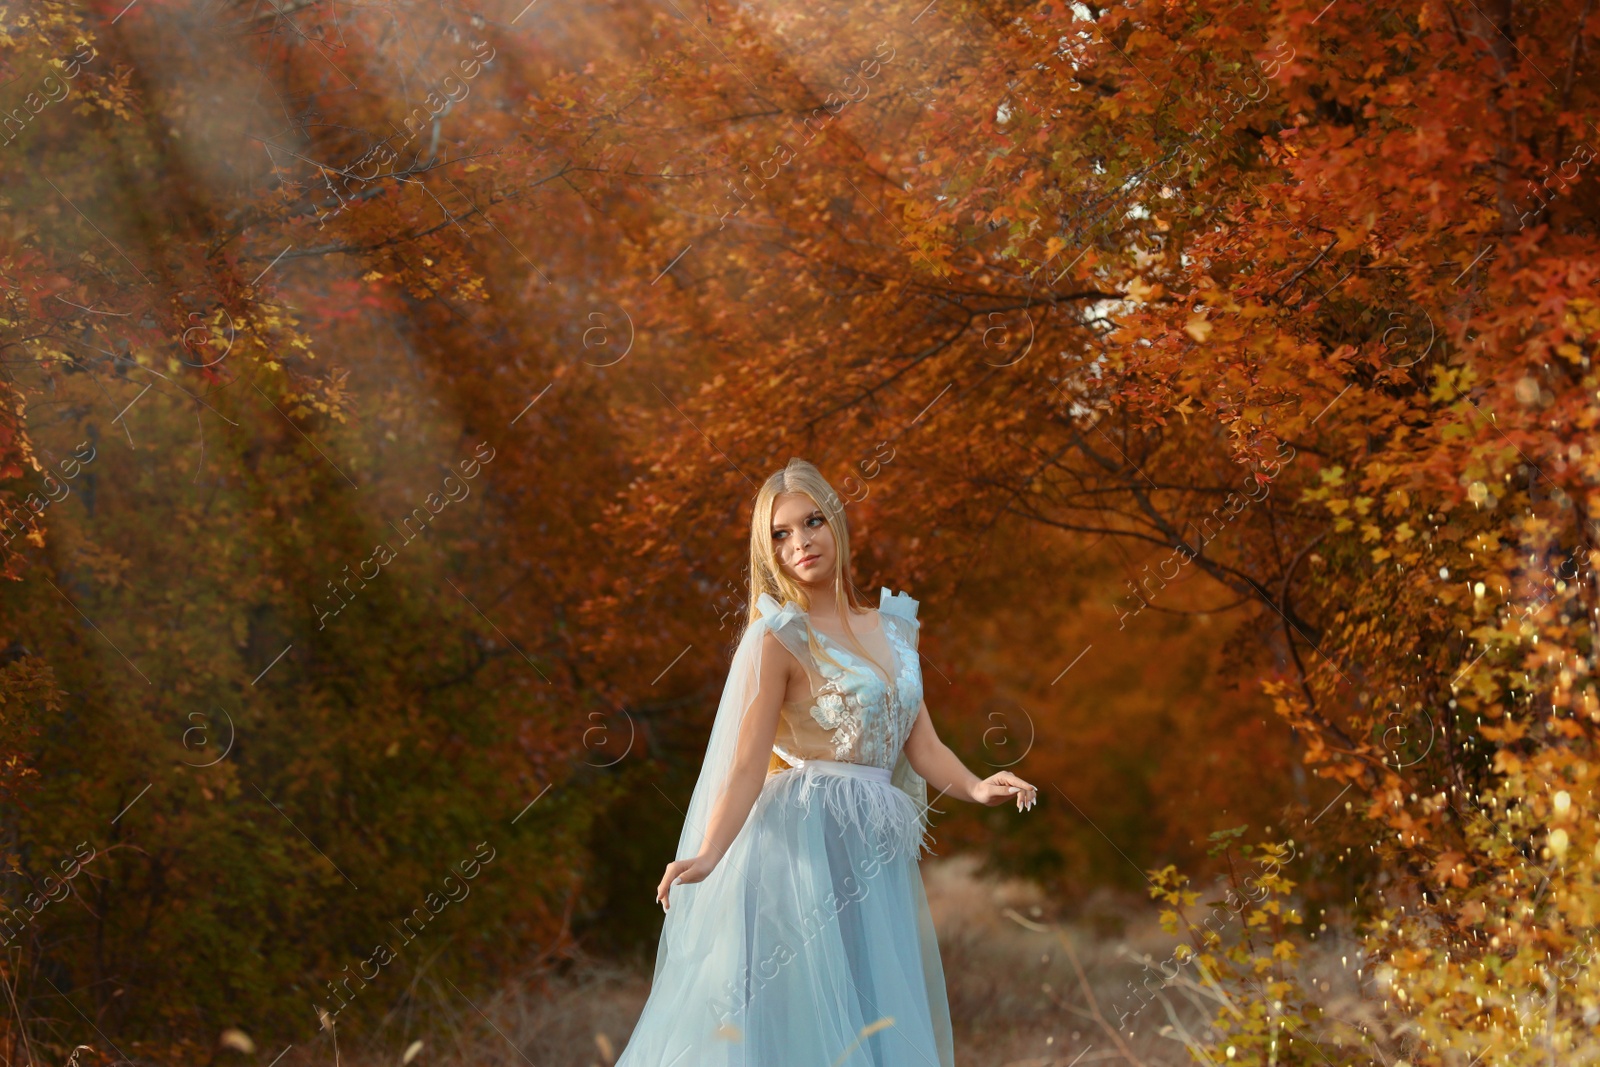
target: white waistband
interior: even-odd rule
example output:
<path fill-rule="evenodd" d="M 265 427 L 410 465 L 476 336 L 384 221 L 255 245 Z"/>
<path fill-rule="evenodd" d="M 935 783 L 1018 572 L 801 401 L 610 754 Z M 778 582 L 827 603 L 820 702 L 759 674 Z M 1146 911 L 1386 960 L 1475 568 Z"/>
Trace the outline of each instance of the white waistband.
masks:
<path fill-rule="evenodd" d="M 891 772 L 887 769 L 873 766 L 833 760 L 789 758 L 794 770 L 830 774 L 847 777 L 855 777 L 887 783 L 891 782 Z"/>

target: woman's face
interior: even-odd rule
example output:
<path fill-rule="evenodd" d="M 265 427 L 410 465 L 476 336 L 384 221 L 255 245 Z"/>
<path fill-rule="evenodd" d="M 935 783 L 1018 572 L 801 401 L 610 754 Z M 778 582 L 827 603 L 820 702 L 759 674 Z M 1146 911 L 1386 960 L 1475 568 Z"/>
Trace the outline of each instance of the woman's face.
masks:
<path fill-rule="evenodd" d="M 821 510 L 809 496 L 803 493 L 791 492 L 777 495 L 774 504 L 772 537 L 775 553 L 783 573 L 804 586 L 827 588 L 832 584 L 836 548 L 832 530 Z"/>

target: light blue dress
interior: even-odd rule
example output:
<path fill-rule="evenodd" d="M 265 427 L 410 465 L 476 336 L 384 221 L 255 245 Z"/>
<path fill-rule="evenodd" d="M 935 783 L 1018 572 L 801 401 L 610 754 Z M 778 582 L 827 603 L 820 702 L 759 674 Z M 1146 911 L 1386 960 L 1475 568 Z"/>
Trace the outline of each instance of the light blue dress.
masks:
<path fill-rule="evenodd" d="M 660 942 L 651 993 L 616 1067 L 954 1067 L 953 1044 L 944 977 L 918 863 L 927 832 L 925 790 L 901 752 L 923 700 L 915 599 L 883 589 L 878 627 L 856 636 L 890 676 L 886 678 L 839 642 L 817 632 L 816 641 L 837 663 L 813 655 L 807 636 L 810 621 L 799 607 L 762 594 L 750 631 L 770 630 L 807 670 L 811 699 L 783 706 L 773 749 L 788 767 L 769 774 L 749 817 L 720 863 L 702 883 L 673 886 Z M 707 755 L 719 745 L 715 731 Z"/>

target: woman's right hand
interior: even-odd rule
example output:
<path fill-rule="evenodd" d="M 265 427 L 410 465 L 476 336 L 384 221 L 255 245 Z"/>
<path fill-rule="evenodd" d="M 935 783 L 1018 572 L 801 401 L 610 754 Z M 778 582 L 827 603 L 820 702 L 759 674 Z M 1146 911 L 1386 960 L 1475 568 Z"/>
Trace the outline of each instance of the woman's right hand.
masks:
<path fill-rule="evenodd" d="M 1019 812 L 1027 810 L 1036 802 L 1038 793 L 1037 788 L 1008 771 L 1001 771 L 975 784 L 972 789 L 972 799 L 977 803 L 993 806 L 1012 800 L 1016 801 Z"/>
<path fill-rule="evenodd" d="M 657 889 L 656 898 L 666 912 L 670 907 L 669 895 L 671 886 L 678 884 L 691 884 L 703 881 L 715 869 L 716 863 L 699 856 L 689 860 L 675 860 L 667 866 Z"/>

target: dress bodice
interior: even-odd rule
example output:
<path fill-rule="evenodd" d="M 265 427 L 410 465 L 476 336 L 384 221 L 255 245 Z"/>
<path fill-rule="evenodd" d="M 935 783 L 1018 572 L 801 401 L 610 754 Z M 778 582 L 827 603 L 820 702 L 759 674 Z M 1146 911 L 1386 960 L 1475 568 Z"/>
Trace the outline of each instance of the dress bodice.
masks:
<path fill-rule="evenodd" d="M 773 751 L 791 766 L 808 759 L 834 760 L 893 770 L 924 699 L 918 649 L 920 625 L 916 617 L 918 602 L 907 595 L 882 588 L 878 627 L 864 633 L 857 629 L 856 636 L 887 677 L 840 639 L 813 628 L 806 613 L 792 600 L 780 607 L 770 594 L 762 594 L 757 605 L 772 632 L 804 667 L 811 687 L 808 699 L 798 702 L 786 701 L 782 707 Z"/>

